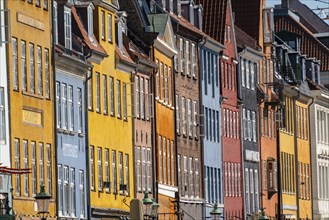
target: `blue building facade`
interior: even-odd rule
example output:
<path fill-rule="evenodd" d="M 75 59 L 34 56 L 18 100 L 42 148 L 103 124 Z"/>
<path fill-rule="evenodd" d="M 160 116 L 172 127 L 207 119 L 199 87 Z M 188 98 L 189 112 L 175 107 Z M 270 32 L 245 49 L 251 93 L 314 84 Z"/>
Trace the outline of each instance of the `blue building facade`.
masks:
<path fill-rule="evenodd" d="M 201 82 L 201 88 L 202 112 L 204 120 L 202 124 L 204 137 L 202 143 L 204 151 L 203 165 L 204 173 L 204 191 L 205 207 L 204 212 L 205 218 L 210 217 L 210 212 L 216 202 L 223 212 L 223 201 L 222 164 L 222 153 L 220 129 L 221 128 L 220 93 L 220 78 L 219 57 L 219 53 L 224 47 L 210 38 L 206 38 L 205 42 L 201 42 L 201 64 L 200 68 Z"/>
<path fill-rule="evenodd" d="M 58 195 L 58 208 L 60 217 L 67 217 L 86 218 L 87 204 L 86 195 L 88 192 L 86 181 L 86 176 L 87 172 L 86 165 L 86 150 L 85 143 L 86 143 L 84 130 L 85 126 L 84 95 L 84 77 L 80 76 L 75 73 L 68 73 L 62 69 L 56 68 L 56 99 L 57 121 L 57 173 Z"/>

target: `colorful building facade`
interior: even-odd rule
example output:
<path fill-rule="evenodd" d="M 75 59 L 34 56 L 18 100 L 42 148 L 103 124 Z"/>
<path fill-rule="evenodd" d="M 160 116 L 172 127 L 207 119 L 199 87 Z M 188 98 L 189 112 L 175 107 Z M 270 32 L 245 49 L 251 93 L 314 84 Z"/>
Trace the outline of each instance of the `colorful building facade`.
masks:
<path fill-rule="evenodd" d="M 88 128 L 90 183 L 90 199 L 91 209 L 90 218 L 117 218 L 124 217 L 129 215 L 129 203 L 134 193 L 133 176 L 132 117 L 131 108 L 127 108 L 131 105 L 131 90 L 130 86 L 131 78 L 131 74 L 130 69 L 122 71 L 119 67 L 120 63 L 118 47 L 121 49 L 120 37 L 122 32 L 116 33 L 116 26 L 123 23 L 119 20 L 115 24 L 115 19 L 116 13 L 119 8 L 117 1 L 101 1 L 95 6 L 94 15 L 94 27 L 96 39 L 105 50 L 107 56 L 101 63 L 92 62 L 93 68 L 90 81 L 88 81 Z"/>
<path fill-rule="evenodd" d="M 10 10 L 11 42 L 8 53 L 8 60 L 9 91 L 10 98 L 9 101 L 11 109 L 10 119 L 11 135 L 10 141 L 11 149 L 11 166 L 15 168 L 31 168 L 31 174 L 19 175 L 12 176 L 13 184 L 13 208 L 16 218 L 30 218 L 31 215 L 36 215 L 38 211 L 35 205 L 33 197 L 39 192 L 42 182 L 45 186 L 47 191 L 52 197 L 49 207 L 50 218 L 56 217 L 56 194 L 54 181 L 55 179 L 54 112 L 53 78 L 51 48 L 51 14 L 50 1 L 8 1 L 6 7 Z"/>

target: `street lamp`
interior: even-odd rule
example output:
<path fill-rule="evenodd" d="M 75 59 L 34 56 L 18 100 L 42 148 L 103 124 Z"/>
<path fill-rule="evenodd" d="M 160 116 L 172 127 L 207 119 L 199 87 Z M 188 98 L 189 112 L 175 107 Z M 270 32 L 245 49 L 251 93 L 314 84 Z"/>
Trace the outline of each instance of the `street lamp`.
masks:
<path fill-rule="evenodd" d="M 151 207 L 153 203 L 153 200 L 149 198 L 148 197 L 148 191 L 146 187 L 145 186 L 144 195 L 143 203 L 144 207 L 144 216 L 150 216 L 151 212 Z"/>
<path fill-rule="evenodd" d="M 40 193 L 38 193 L 35 197 L 35 199 L 37 203 L 38 210 L 38 214 L 42 214 L 42 216 L 41 220 L 46 220 L 45 214 L 49 213 L 48 211 L 49 207 L 49 203 L 51 198 L 51 196 L 45 192 L 45 188 L 44 184 L 41 184 L 40 189 Z"/>
<path fill-rule="evenodd" d="M 159 204 L 154 201 L 148 197 L 148 192 L 147 188 L 145 188 L 144 193 L 143 206 L 144 204 L 144 218 L 148 219 L 149 218 L 156 218 L 158 214 L 158 212 Z"/>
<path fill-rule="evenodd" d="M 218 207 L 217 201 L 216 203 L 215 201 L 214 208 L 210 213 L 211 217 L 212 220 L 220 220 L 221 213 L 219 208 Z"/>
<path fill-rule="evenodd" d="M 267 220 L 270 219 L 266 216 L 265 212 L 265 210 L 263 207 L 261 210 L 261 218 L 260 216 L 259 220 Z"/>

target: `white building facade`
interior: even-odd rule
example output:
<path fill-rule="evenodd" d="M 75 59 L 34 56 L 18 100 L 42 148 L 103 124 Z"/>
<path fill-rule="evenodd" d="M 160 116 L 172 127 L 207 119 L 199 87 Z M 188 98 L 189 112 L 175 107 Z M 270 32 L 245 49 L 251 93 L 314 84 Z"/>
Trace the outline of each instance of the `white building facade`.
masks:
<path fill-rule="evenodd" d="M 317 86 L 317 89 L 312 90 L 312 94 L 314 99 L 314 103 L 310 107 L 310 114 L 311 154 L 312 168 L 313 212 L 313 219 L 329 219 L 329 151 L 329 90 L 324 89 Z"/>
<path fill-rule="evenodd" d="M 0 166 L 10 167 L 9 133 L 8 110 L 8 99 L 7 76 L 6 45 L 9 41 L 9 36 L 7 32 L 8 28 L 5 22 L 8 16 L 8 12 L 5 8 L 5 0 L 0 0 Z M 9 174 L 5 174 L 0 170 L 0 195 L 4 200 L 4 197 L 11 199 L 10 191 L 11 185 L 10 179 L 11 181 L 11 177 Z M 0 208 L 0 215 L 5 211 Z M 9 204 L 11 207 L 11 202 Z"/>

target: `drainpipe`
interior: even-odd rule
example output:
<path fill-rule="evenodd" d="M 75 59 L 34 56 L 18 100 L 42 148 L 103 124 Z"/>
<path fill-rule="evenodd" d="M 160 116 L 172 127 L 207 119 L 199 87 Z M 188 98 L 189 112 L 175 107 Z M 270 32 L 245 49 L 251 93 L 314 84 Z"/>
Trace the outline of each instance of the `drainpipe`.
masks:
<path fill-rule="evenodd" d="M 89 145 L 88 122 L 88 111 L 89 113 L 88 104 L 88 81 L 92 79 L 93 66 L 91 66 L 90 73 L 91 73 L 90 76 L 87 75 L 84 85 L 84 107 L 85 113 L 84 111 L 85 117 L 85 123 L 84 127 L 85 133 L 85 141 L 86 163 L 86 186 L 85 190 L 89 192 L 90 192 L 90 178 L 89 155 Z M 87 193 L 87 213 L 88 219 L 91 219 L 90 193 Z M 86 58 L 89 57 L 89 55 L 87 55 Z"/>
<path fill-rule="evenodd" d="M 135 100 L 135 96 L 134 98 L 135 93 L 135 89 L 131 89 L 133 88 L 137 88 L 134 86 L 132 86 L 135 81 L 135 75 L 137 74 L 138 70 L 138 69 L 136 66 L 132 72 L 131 71 L 130 79 L 131 85 L 130 83 L 131 95 L 131 108 L 132 132 L 132 146 L 133 150 L 132 154 L 133 158 L 133 164 L 135 164 L 135 157 L 136 159 L 135 150 L 135 130 L 136 132 L 135 125 L 135 114 L 134 109 L 135 111 L 135 104 L 134 106 Z M 137 192 L 137 179 L 135 166 L 133 170 L 134 182 L 134 188 L 133 192 L 134 194 L 134 198 L 136 198 Z M 143 189 L 142 190 L 143 192 Z"/>
<path fill-rule="evenodd" d="M 295 187 L 296 192 L 296 196 L 297 214 L 297 219 L 299 219 L 299 193 L 298 186 L 299 188 L 298 181 L 299 183 L 298 168 L 298 154 L 297 137 L 297 123 L 296 108 L 297 110 L 296 101 L 299 99 L 300 95 L 300 91 L 297 89 L 294 90 L 297 92 L 297 95 L 293 97 L 293 109 L 294 129 L 294 139 L 295 157 L 295 169 L 296 185 L 296 189 Z"/>
<path fill-rule="evenodd" d="M 277 211 L 278 215 L 278 219 L 281 219 L 282 209 L 283 211 L 282 196 L 281 178 L 282 173 L 281 172 L 281 162 L 280 145 L 280 127 L 278 126 L 276 126 L 276 138 L 277 156 L 277 173 L 279 173 L 279 175 L 277 175 L 278 191 L 278 209 Z M 280 108 L 275 111 L 277 112 L 282 110 L 282 106 L 281 105 Z M 284 108 L 283 110 L 285 110 Z"/>
<path fill-rule="evenodd" d="M 311 173 L 312 167 L 311 168 L 312 163 L 312 159 L 311 144 L 311 137 L 310 133 L 311 135 L 310 120 L 310 109 L 313 104 L 314 104 L 315 100 L 315 98 L 311 98 L 311 102 L 308 106 L 308 137 L 310 149 L 310 173 L 309 171 L 310 178 L 311 180 L 309 184 L 310 184 L 309 188 L 312 190 L 310 190 L 311 194 L 310 198 L 311 202 L 312 212 L 311 216 L 312 214 L 312 219 L 314 219 L 313 206 L 313 197 L 312 182 L 313 184 L 312 177 L 312 171 Z"/>
<path fill-rule="evenodd" d="M 199 134 L 200 148 L 201 153 L 200 164 L 200 174 L 201 178 L 200 179 L 202 180 L 200 185 L 202 190 L 202 194 L 199 196 L 204 199 L 203 200 L 202 204 L 204 208 L 202 210 L 202 219 L 205 219 L 206 215 L 206 207 L 204 191 L 204 171 L 203 173 L 204 165 L 204 143 L 203 136 L 202 138 Z M 207 37 L 202 37 L 202 39 L 198 42 L 199 46 L 198 45 L 199 50 L 198 57 L 198 64 L 200 64 L 199 67 L 199 78 L 198 76 L 199 82 L 199 113 L 202 113 L 203 100 L 202 99 L 202 67 L 201 69 L 203 63 L 201 63 L 202 59 L 202 49 L 206 43 L 207 41 Z M 201 121 L 200 119 L 199 121 L 199 132 L 201 131 L 200 127 Z"/>
<path fill-rule="evenodd" d="M 53 101 L 52 99 L 53 105 L 53 114 L 54 122 L 53 126 L 54 138 L 54 143 L 53 147 L 55 155 L 54 156 L 55 162 L 55 166 L 54 170 L 57 175 L 58 172 L 58 168 L 57 163 L 58 165 L 57 150 L 58 139 L 57 136 L 57 123 L 56 106 L 56 102 L 54 102 L 54 94 L 56 94 L 56 73 L 55 54 L 55 44 L 54 37 L 55 35 L 54 20 L 52 20 L 51 23 L 52 30 L 51 31 L 52 36 L 51 37 L 51 60 L 53 76 Z M 56 194 L 55 198 L 56 198 L 55 216 L 58 216 L 59 211 L 58 209 L 59 205 L 59 201 L 56 196 L 59 194 L 54 193 Z M 51 16 L 53 19 L 54 15 L 54 9 L 53 11 L 54 5 L 54 0 L 51 0 L 50 8 L 51 10 Z M 58 190 L 58 184 L 55 184 L 56 192 L 60 191 Z M 57 177 L 54 175 L 53 175 L 53 176 Z"/>

